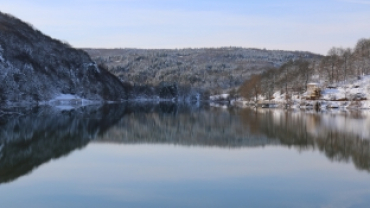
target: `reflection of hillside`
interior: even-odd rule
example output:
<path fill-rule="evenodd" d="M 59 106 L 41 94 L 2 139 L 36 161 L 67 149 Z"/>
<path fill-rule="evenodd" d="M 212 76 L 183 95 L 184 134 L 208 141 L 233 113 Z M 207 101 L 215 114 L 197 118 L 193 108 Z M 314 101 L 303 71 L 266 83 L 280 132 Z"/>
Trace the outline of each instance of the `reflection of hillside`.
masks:
<path fill-rule="evenodd" d="M 72 111 L 64 112 L 51 108 L 41 108 L 29 110 L 19 110 L 19 114 L 13 114 L 10 116 L 0 117 L 0 183 L 8 182 L 28 173 L 40 165 L 51 160 L 68 154 L 72 151 L 79 148 L 83 148 L 88 142 L 104 132 L 118 120 L 123 114 L 124 108 L 113 108 L 105 106 L 106 107 L 85 107 Z"/>
<path fill-rule="evenodd" d="M 241 114 L 242 121 L 250 127 L 252 132 L 260 132 L 270 138 L 278 138 L 282 145 L 286 145 L 295 147 L 301 150 L 308 149 L 318 149 L 323 152 L 330 159 L 334 161 L 343 161 L 345 162 L 352 161 L 358 169 L 370 171 L 370 137 L 363 137 L 367 134 L 368 128 L 362 123 L 368 123 L 370 118 L 362 113 L 338 113 L 334 114 L 328 113 L 320 113 L 291 112 L 280 110 L 266 110 L 260 109 L 256 111 L 252 110 L 244 110 Z M 339 124 L 341 120 L 345 124 Z"/>
<path fill-rule="evenodd" d="M 203 108 L 193 109 L 183 108 L 169 105 L 161 109 L 159 106 L 151 111 L 138 111 L 132 112 L 121 119 L 119 123 L 113 127 L 105 134 L 97 139 L 97 142 L 107 142 L 131 144 L 140 143 L 156 143 L 195 146 L 214 146 L 230 148 L 231 147 L 262 146 L 268 144 L 278 144 L 277 140 L 268 139 L 265 137 L 250 134 L 247 128 L 236 118 L 237 112 L 230 110 L 215 109 L 213 108 L 206 110 Z M 163 113 L 163 109 L 167 109 L 167 113 Z M 158 112 L 162 109 L 162 113 Z"/>
<path fill-rule="evenodd" d="M 96 142 L 107 142 L 127 144 L 136 144 L 140 143 L 185 145 L 190 146 L 213 146 L 229 148 L 240 147 L 252 147 L 278 144 L 304 150 L 317 149 L 324 153 L 330 160 L 348 162 L 352 160 L 357 168 L 370 171 L 370 142 L 363 137 L 368 130 L 364 125 L 360 126 L 358 124 L 370 118 L 366 115 L 357 113 L 337 114 L 323 114 L 277 110 L 249 110 L 231 109 L 227 110 L 214 108 L 207 109 L 201 108 L 190 109 L 185 107 L 173 106 L 169 103 L 162 106 L 140 107 L 127 107 L 126 114 L 118 123 L 102 136 L 97 138 Z M 346 120 L 347 127 L 338 128 L 338 125 L 330 125 L 330 119 Z M 358 126 L 352 128 L 349 124 Z"/>
<path fill-rule="evenodd" d="M 330 159 L 336 161 L 353 162 L 358 169 L 370 171 L 370 143 L 369 138 L 364 138 L 368 129 L 361 130 L 360 124 L 368 122 L 369 117 L 362 114 L 309 114 L 302 112 L 290 112 L 279 110 L 254 110 L 226 109 L 211 108 L 206 104 L 197 103 L 193 106 L 179 105 L 170 102 L 168 103 L 127 103 L 120 105 L 111 105 L 100 107 L 85 107 L 70 111 L 62 111 L 47 107 L 28 110 L 20 110 L 16 113 L 0 116 L 0 183 L 11 181 L 30 172 L 42 164 L 65 155 L 76 149 L 85 147 L 90 141 L 129 144 L 147 143 L 152 144 L 170 144 L 177 145 L 231 148 L 246 147 L 258 147 L 268 145 L 282 145 L 296 148 L 300 150 L 317 149 L 325 154 Z M 337 128 L 338 125 L 329 125 L 332 119 L 337 121 L 344 120 L 347 127 Z M 354 124 L 358 126 L 352 128 L 349 124 Z"/>

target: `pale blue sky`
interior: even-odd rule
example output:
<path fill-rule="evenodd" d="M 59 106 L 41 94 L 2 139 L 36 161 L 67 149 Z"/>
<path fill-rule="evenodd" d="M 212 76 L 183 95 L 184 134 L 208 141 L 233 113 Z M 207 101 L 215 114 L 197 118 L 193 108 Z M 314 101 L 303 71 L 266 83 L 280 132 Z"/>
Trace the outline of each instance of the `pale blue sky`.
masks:
<path fill-rule="evenodd" d="M 332 46 L 353 47 L 357 40 L 361 38 L 370 38 L 370 0 L 312 0 L 308 1 L 288 0 L 260 0 L 256 1 L 228 0 L 97 0 L 65 0 L 61 1 L 39 0 L 0 0 L 0 10 L 18 17 L 30 23 L 43 32 L 51 36 L 68 42 L 75 47 L 133 48 L 170 48 L 234 46 L 290 50 L 302 50 L 325 54 Z"/>

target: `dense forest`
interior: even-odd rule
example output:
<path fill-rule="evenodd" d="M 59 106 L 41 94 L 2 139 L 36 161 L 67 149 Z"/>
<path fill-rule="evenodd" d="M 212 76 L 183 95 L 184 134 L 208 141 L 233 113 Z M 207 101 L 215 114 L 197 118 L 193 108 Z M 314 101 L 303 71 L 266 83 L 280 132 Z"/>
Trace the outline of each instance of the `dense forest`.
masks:
<path fill-rule="evenodd" d="M 307 84 L 312 82 L 317 84 L 322 88 L 335 88 L 340 85 L 347 84 L 360 79 L 365 75 L 370 75 L 370 39 L 360 39 L 357 43 L 354 48 L 348 48 L 334 47 L 330 49 L 327 55 L 320 60 L 293 59 L 276 69 L 267 70 L 262 73 L 252 75 L 239 89 L 239 94 L 248 99 L 256 100 L 261 95 L 267 100 L 273 99 L 273 95 L 276 91 L 284 94 L 288 100 L 293 95 L 301 95 L 307 91 Z"/>
<path fill-rule="evenodd" d="M 83 99 L 96 102 L 134 100 L 178 100 L 189 102 L 195 100 L 208 99 L 207 93 L 201 89 L 195 87 L 183 86 L 176 82 L 163 80 L 155 85 L 143 85 L 140 80 L 133 84 L 124 79 L 124 82 L 109 72 L 105 65 L 96 63 L 85 51 L 73 48 L 68 44 L 50 37 L 44 34 L 29 24 L 15 17 L 0 12 L 0 102 L 3 106 L 16 105 L 37 105 L 46 103 L 50 103 L 52 99 L 62 99 L 64 103 L 66 95 L 80 101 Z M 135 64 L 141 61 L 135 60 Z"/>
<path fill-rule="evenodd" d="M 193 88 L 201 88 L 209 91 L 213 94 L 220 93 L 238 87 L 253 74 L 261 73 L 279 67 L 290 60 L 300 58 L 304 60 L 311 61 L 321 58 L 321 56 L 307 52 L 254 49 L 249 49 L 233 47 L 225 47 L 221 48 L 183 49 L 176 50 L 162 49 L 149 50 L 145 49 L 84 49 L 92 58 L 95 62 L 106 66 L 109 71 L 118 77 L 122 82 L 129 82 L 133 85 L 157 85 L 162 82 L 171 82 L 176 83 L 180 86 L 187 86 Z"/>

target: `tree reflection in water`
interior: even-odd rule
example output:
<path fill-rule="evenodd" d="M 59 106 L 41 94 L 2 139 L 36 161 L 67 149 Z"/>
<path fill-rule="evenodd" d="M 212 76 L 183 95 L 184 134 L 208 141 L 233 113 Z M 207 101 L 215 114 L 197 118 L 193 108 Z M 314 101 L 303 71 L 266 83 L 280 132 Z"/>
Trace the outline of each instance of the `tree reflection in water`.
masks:
<path fill-rule="evenodd" d="M 251 127 L 251 131 L 261 133 L 269 138 L 275 138 L 279 140 L 282 145 L 296 148 L 300 150 L 313 149 L 317 149 L 322 152 L 332 161 L 338 161 L 347 162 L 352 161 L 359 170 L 365 170 L 370 171 L 370 133 L 369 135 L 370 117 L 369 112 L 365 111 L 363 112 L 333 111 L 316 113 L 316 112 L 293 111 L 273 110 L 258 109 L 254 111 L 250 110 L 245 110 L 241 112 L 242 122 Z"/>
<path fill-rule="evenodd" d="M 257 147 L 269 145 L 278 145 L 296 148 L 300 151 L 309 150 L 318 150 L 324 153 L 331 161 L 351 162 L 360 170 L 370 171 L 370 159 L 369 132 L 370 116 L 368 112 L 330 112 L 322 113 L 261 109 L 243 109 L 231 108 L 227 109 L 211 108 L 208 104 L 180 105 L 170 103 L 126 103 L 118 105 L 92 106 L 65 111 L 49 107 L 26 109 L 12 109 L 17 114 L 7 114 L 0 117 L 0 183 L 10 182 L 29 173 L 34 169 L 51 160 L 67 155 L 74 150 L 83 148 L 91 141 L 98 143 L 137 144 L 166 144 L 194 146 L 228 148 Z"/>

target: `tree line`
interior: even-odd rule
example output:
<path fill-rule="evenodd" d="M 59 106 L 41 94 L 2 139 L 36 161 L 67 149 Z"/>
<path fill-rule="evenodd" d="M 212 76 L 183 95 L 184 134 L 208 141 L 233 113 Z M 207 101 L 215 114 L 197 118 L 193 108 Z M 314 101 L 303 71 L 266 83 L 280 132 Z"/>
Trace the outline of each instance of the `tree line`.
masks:
<path fill-rule="evenodd" d="M 264 96 L 265 99 L 269 100 L 273 99 L 273 95 L 276 91 L 285 94 L 287 100 L 293 95 L 298 95 L 298 96 L 307 91 L 307 87 L 308 83 L 313 82 L 318 84 L 322 87 L 331 87 L 336 88 L 338 84 L 351 82 L 357 79 L 361 79 L 362 76 L 370 74 L 370 39 L 363 38 L 358 41 L 354 48 L 332 47 L 324 57 L 309 60 L 299 57 L 291 60 L 277 68 L 270 68 L 259 74 L 254 74 L 244 82 L 242 86 L 238 89 L 238 93 L 243 97 L 250 100 L 257 100 L 259 95 Z"/>

